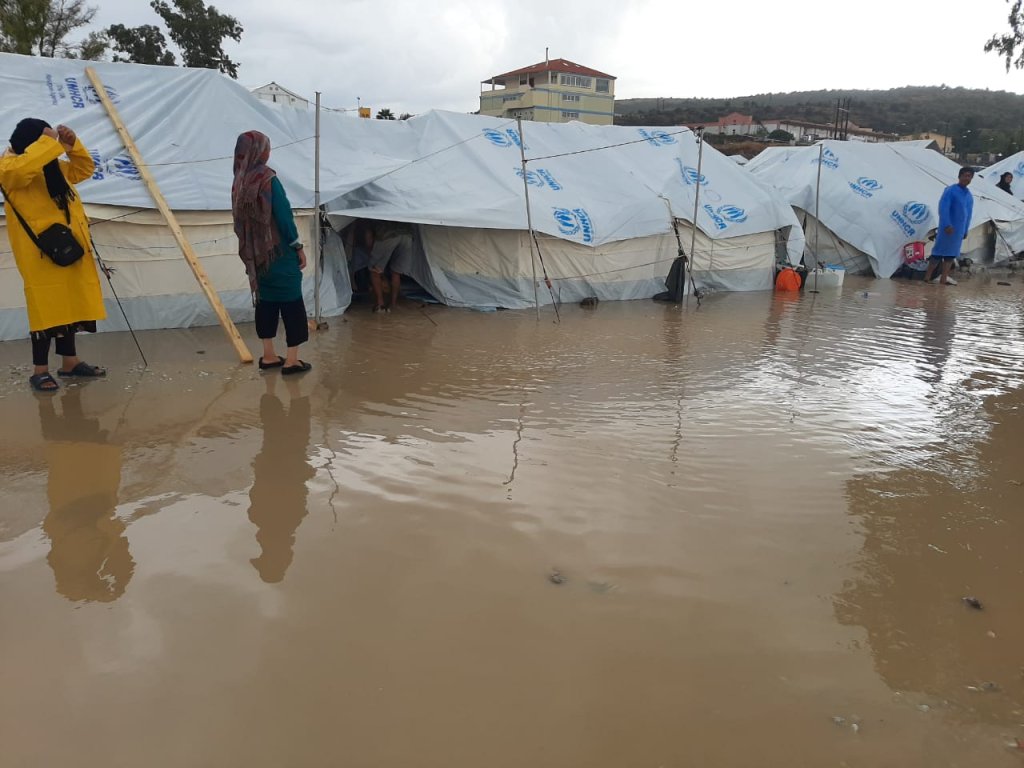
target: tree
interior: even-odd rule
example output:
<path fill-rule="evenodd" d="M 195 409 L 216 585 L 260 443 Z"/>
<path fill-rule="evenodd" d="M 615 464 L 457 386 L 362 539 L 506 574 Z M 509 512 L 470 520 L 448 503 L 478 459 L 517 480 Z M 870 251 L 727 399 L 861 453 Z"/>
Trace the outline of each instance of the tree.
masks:
<path fill-rule="evenodd" d="M 984 52 L 995 52 L 1004 58 L 1007 73 L 1012 66 L 1018 69 L 1024 68 L 1024 14 L 1022 14 L 1022 0 L 1012 0 L 1011 8 L 1008 19 L 1010 31 L 1001 35 L 994 35 L 984 46 Z"/>
<path fill-rule="evenodd" d="M 767 134 L 767 138 L 770 140 L 789 143 L 795 140 L 795 138 L 793 134 L 782 129 L 776 129 Z"/>
<path fill-rule="evenodd" d="M 70 33 L 91 23 L 98 9 L 86 5 L 84 0 L 0 0 L 0 49 L 7 52 L 48 57 L 71 55 L 80 47 L 66 43 L 66 39 Z M 90 43 L 90 53 L 95 52 L 95 40 Z"/>
<path fill-rule="evenodd" d="M 130 62 L 156 65 L 173 66 L 177 63 L 174 54 L 167 49 L 167 41 L 159 27 L 152 25 L 144 25 L 130 29 L 123 25 L 117 24 L 107 28 L 114 52 L 114 62 Z"/>
<path fill-rule="evenodd" d="M 238 64 L 230 59 L 223 50 L 223 42 L 226 37 L 239 42 L 244 29 L 235 17 L 220 13 L 214 6 L 206 6 L 203 0 L 171 0 L 173 7 L 164 0 L 152 0 L 151 7 L 165 21 L 171 40 L 181 49 L 184 66 L 217 69 L 237 80 Z"/>
<path fill-rule="evenodd" d="M 395 120 L 395 116 L 389 108 L 381 108 L 376 115 L 376 119 L 381 120 Z"/>
<path fill-rule="evenodd" d="M 67 58 L 73 58 L 92 61 L 96 61 L 103 60 L 110 45 L 110 41 L 107 35 L 104 31 L 94 31 L 89 33 L 81 43 L 66 52 Z"/>

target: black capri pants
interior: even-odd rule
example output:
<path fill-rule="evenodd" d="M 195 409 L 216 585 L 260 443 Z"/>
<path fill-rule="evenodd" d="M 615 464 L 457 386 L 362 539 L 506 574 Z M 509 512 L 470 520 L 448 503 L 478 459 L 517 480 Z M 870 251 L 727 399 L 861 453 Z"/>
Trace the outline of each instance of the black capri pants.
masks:
<path fill-rule="evenodd" d="M 271 339 L 276 337 L 278 329 L 278 318 L 282 319 L 285 329 L 287 347 L 296 347 L 307 341 L 309 337 L 309 332 L 306 311 L 303 298 L 287 302 L 280 302 L 260 300 L 255 307 L 255 322 L 258 338 L 263 339 Z"/>

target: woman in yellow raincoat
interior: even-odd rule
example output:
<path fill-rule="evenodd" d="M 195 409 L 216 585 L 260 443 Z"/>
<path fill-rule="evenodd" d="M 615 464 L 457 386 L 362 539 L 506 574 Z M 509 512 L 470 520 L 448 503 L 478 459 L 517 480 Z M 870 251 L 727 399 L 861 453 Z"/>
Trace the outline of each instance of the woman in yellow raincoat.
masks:
<path fill-rule="evenodd" d="M 97 378 L 106 375 L 106 370 L 81 361 L 77 356 L 74 334 L 79 331 L 96 332 L 96 322 L 106 317 L 96 266 L 92 255 L 87 216 L 73 185 L 89 178 L 95 169 L 93 159 L 72 130 L 63 125 L 53 130 L 45 121 L 29 118 L 19 122 L 10 140 L 11 148 L 0 159 L 0 185 L 4 189 L 7 233 L 24 286 L 33 351 L 34 373 L 29 382 L 36 391 L 55 391 L 59 386 L 49 372 L 48 360 L 51 339 L 56 339 L 56 352 L 64 358 L 58 376 Z M 67 225 L 86 253 L 71 266 L 59 266 L 41 252 L 12 210 L 11 203 L 37 236 L 53 224 Z"/>

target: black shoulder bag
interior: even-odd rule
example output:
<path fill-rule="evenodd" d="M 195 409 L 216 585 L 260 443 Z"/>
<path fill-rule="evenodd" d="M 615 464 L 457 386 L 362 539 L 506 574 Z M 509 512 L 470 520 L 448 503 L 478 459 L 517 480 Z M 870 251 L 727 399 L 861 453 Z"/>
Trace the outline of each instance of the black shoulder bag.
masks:
<path fill-rule="evenodd" d="M 30 227 L 15 207 L 12 200 L 4 189 L 0 186 L 0 192 L 30 238 L 39 250 L 53 261 L 58 266 L 65 267 L 73 265 L 84 255 L 84 248 L 76 239 L 70 228 L 60 223 L 53 224 L 37 236 Z M 67 214 L 69 222 L 71 217 Z"/>

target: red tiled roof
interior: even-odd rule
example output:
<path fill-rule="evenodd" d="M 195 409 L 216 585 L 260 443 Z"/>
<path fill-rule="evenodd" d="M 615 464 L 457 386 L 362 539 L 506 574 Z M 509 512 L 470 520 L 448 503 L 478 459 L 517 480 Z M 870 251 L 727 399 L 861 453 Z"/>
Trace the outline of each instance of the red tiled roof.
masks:
<path fill-rule="evenodd" d="M 564 59 L 553 59 L 546 62 L 542 62 L 526 67 L 491 77 L 482 82 L 500 81 L 509 78 L 518 77 L 525 74 L 535 74 L 543 72 L 554 71 L 561 73 L 573 74 L 598 78 L 616 79 L 615 77 Z"/>

